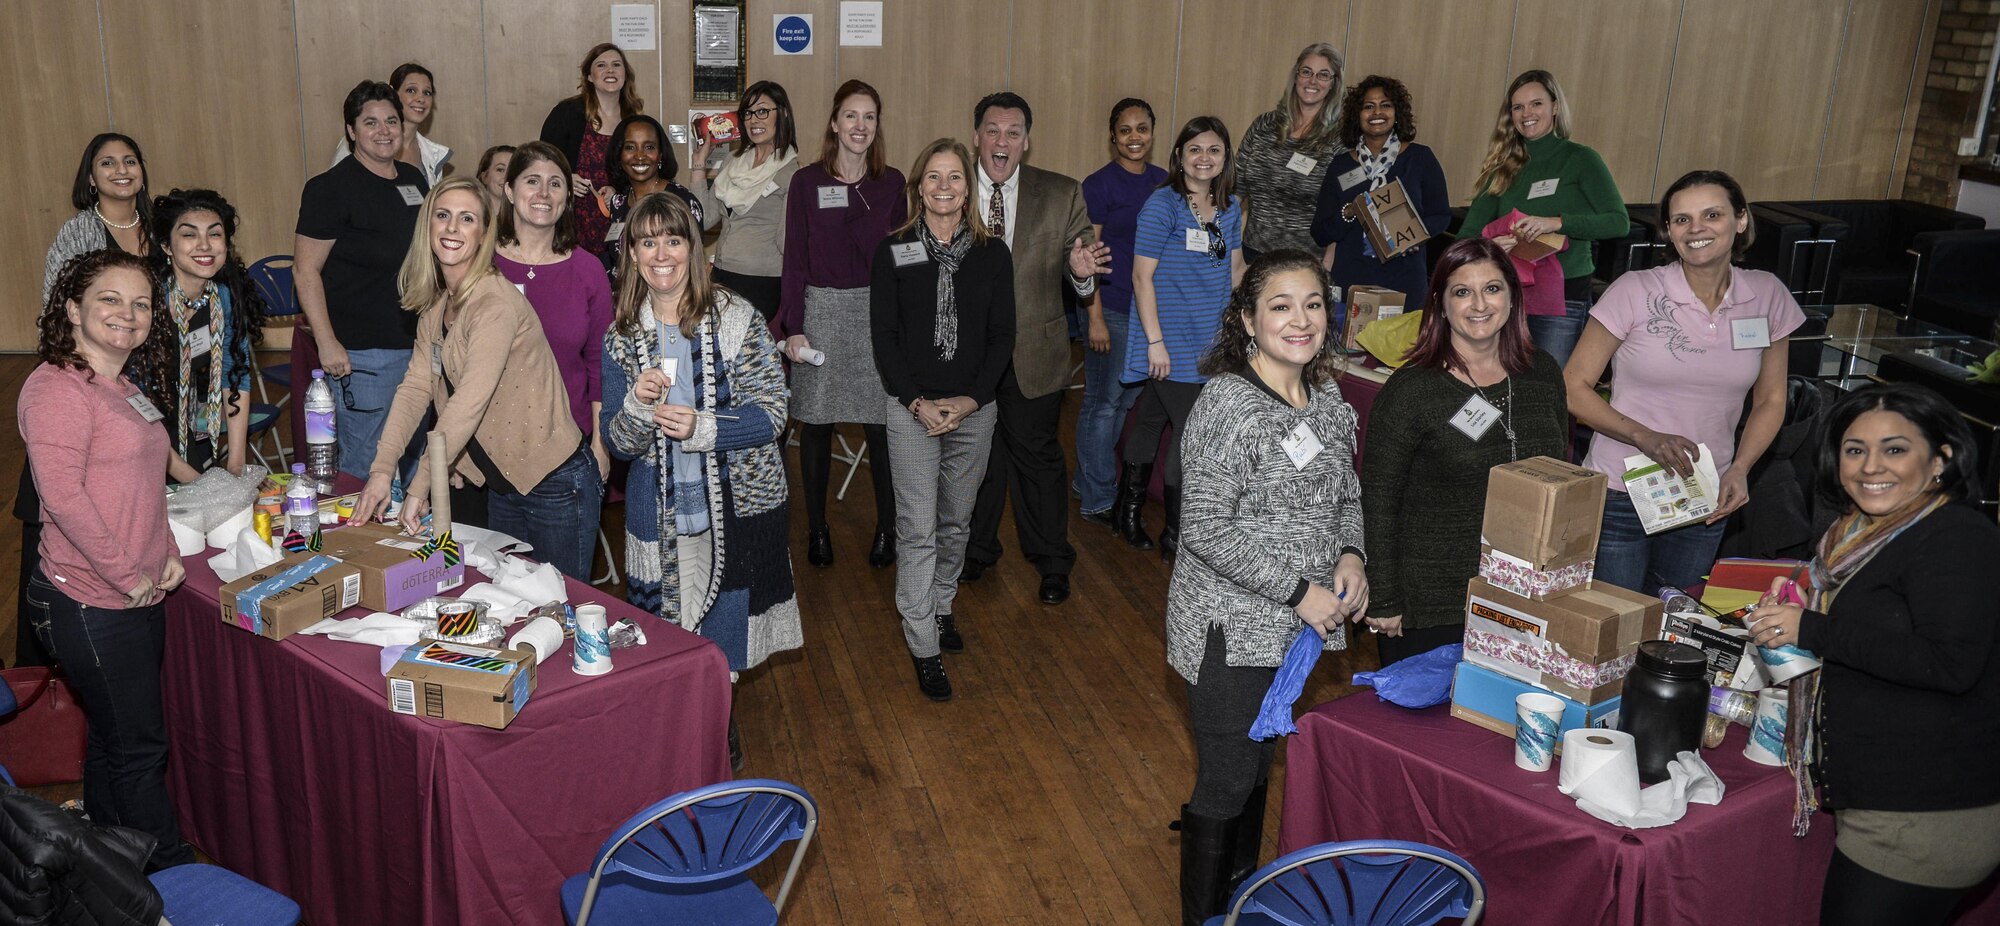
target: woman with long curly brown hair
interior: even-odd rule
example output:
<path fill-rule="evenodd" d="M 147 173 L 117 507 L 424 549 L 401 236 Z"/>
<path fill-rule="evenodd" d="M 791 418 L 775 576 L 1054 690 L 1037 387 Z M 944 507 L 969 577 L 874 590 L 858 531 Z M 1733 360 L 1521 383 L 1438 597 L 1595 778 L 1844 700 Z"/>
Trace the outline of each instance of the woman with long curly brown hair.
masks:
<path fill-rule="evenodd" d="M 186 577 L 169 529 L 161 481 L 170 453 L 159 405 L 134 380 L 158 382 L 176 342 L 167 326 L 153 324 L 161 286 L 142 257 L 105 248 L 72 260 L 59 272 L 39 320 L 41 361 L 19 393 L 18 418 L 42 504 L 39 565 L 28 581 L 26 618 L 44 647 L 64 664 L 90 724 L 83 797 L 95 822 L 138 829 L 158 840 L 149 868 L 193 862 L 192 850 L 181 841 L 177 818 L 165 786 L 167 739 L 159 684 L 167 618 L 161 601 Z"/>
<path fill-rule="evenodd" d="M 610 249 L 606 237 L 611 225 L 609 162 L 617 155 L 612 150 L 612 132 L 621 120 L 643 112 L 645 105 L 632 86 L 632 70 L 624 50 L 609 42 L 593 46 L 581 61 L 578 93 L 557 103 L 546 117 L 538 138 L 557 147 L 574 169 L 569 190 L 578 225 L 581 247 L 600 258 Z"/>

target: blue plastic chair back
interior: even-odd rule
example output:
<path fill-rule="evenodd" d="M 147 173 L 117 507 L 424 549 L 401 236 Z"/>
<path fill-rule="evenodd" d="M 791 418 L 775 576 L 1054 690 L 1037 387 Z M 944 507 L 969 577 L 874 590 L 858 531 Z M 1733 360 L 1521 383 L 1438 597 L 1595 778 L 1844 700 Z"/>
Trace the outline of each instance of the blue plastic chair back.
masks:
<path fill-rule="evenodd" d="M 268 256 L 257 261 L 247 268 L 248 274 L 266 305 L 267 319 L 299 314 L 302 310 L 297 300 L 293 277 L 293 256 L 280 254 Z"/>
<path fill-rule="evenodd" d="M 0 718 L 11 716 L 18 710 L 18 700 L 10 685 L 0 680 Z M 0 766 L 0 782 L 9 787 L 14 787 L 16 783 L 11 774 L 4 766 Z"/>
<path fill-rule="evenodd" d="M 301 907 L 287 897 L 233 872 L 213 865 L 190 863 L 161 870 L 148 877 L 164 902 L 163 915 L 177 926 L 295 926 L 301 918 Z"/>
<path fill-rule="evenodd" d="M 790 840 L 799 840 L 774 906 L 780 913 L 817 825 L 817 807 L 810 795 L 796 785 L 772 779 L 747 779 L 706 786 L 668 797 L 627 820 L 607 839 L 596 857 L 576 922 L 586 923 L 602 878 L 615 874 L 626 874 L 658 883 L 683 885 L 725 880 L 745 875 Z"/>
<path fill-rule="evenodd" d="M 1321 844 L 1289 853 L 1258 870 L 1235 892 L 1225 916 L 1209 921 L 1234 926 L 1240 917 L 1295 926 L 1428 926 L 1448 917 L 1462 917 L 1466 926 L 1477 923 L 1486 901 L 1483 880 L 1466 861 L 1447 851 L 1419 843 L 1393 840 L 1364 840 Z"/>

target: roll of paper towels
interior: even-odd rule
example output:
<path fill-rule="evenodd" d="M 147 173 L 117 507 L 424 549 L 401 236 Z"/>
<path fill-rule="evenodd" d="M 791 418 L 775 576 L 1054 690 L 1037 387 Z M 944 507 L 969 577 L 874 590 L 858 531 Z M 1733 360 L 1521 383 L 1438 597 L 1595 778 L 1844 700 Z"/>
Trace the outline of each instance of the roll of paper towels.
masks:
<path fill-rule="evenodd" d="M 246 506 L 240 511 L 231 516 L 206 534 L 207 545 L 219 549 L 227 549 L 238 537 L 241 532 L 253 528 L 253 506 Z"/>
<path fill-rule="evenodd" d="M 192 557 L 202 553 L 207 547 L 206 539 L 203 533 L 178 521 L 170 520 L 170 526 L 178 553 L 184 558 Z"/>
<path fill-rule="evenodd" d="M 535 653 L 537 664 L 545 661 L 559 649 L 565 640 L 561 623 L 548 617 L 539 617 L 527 623 L 507 641 L 511 649 L 529 648 Z"/>
<path fill-rule="evenodd" d="M 1629 733 L 1609 729 L 1579 728 L 1564 733 L 1558 785 L 1562 793 L 1626 816 L 1637 814 L 1641 808 L 1635 741 Z"/>

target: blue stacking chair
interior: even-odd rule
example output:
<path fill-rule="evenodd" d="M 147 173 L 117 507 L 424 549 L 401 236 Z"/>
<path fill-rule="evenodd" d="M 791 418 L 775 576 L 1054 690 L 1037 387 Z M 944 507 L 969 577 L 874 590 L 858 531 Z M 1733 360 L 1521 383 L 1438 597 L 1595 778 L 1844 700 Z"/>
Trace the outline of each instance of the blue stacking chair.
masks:
<path fill-rule="evenodd" d="M 590 923 L 641 924 L 671 923 L 698 926 L 776 924 L 817 826 L 817 807 L 810 795 L 795 785 L 770 779 L 749 779 L 715 784 L 677 794 L 650 806 L 621 825 L 601 848 L 588 872 L 569 877 L 560 888 L 565 920 L 574 926 Z M 747 874 L 789 840 L 798 842 L 774 904 Z"/>
<path fill-rule="evenodd" d="M 160 870 L 148 877 L 164 902 L 162 914 L 172 926 L 296 926 L 302 911 L 296 902 L 251 880 L 214 865 L 191 863 Z"/>
<path fill-rule="evenodd" d="M 261 258 L 246 269 L 265 305 L 267 322 L 300 314 L 302 310 L 298 302 L 293 280 L 293 256 L 280 254 Z M 289 450 L 272 430 L 283 410 L 271 400 L 266 383 L 272 383 L 289 390 L 292 384 L 291 363 L 283 362 L 261 367 L 257 383 L 259 401 L 252 404 L 249 437 L 253 451 L 260 437 L 269 432 L 279 466 L 273 468 L 260 450 L 255 450 L 259 461 L 275 472 L 286 468 Z"/>
<path fill-rule="evenodd" d="M 1287 854 L 1259 869 L 1235 892 L 1225 915 L 1210 918 L 1205 926 L 1429 926 L 1449 917 L 1461 917 L 1465 926 L 1475 926 L 1486 904 L 1483 880 L 1461 857 L 1421 843 L 1392 840 L 1364 840 L 1324 843 Z"/>
<path fill-rule="evenodd" d="M 18 700 L 11 687 L 0 679 L 0 719 L 13 715 L 18 709 Z M 16 783 L 11 774 L 4 766 L 0 764 L 0 782 L 9 787 L 15 787 Z"/>

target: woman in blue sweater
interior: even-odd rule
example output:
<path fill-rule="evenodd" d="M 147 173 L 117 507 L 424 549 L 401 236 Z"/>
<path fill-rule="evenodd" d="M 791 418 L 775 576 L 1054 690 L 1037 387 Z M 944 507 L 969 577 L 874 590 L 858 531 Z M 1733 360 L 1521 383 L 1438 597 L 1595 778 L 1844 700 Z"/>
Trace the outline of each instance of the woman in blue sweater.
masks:
<path fill-rule="evenodd" d="M 1331 268 L 1334 285 L 1343 288 L 1364 284 L 1380 286 L 1405 294 L 1410 312 L 1422 309 L 1428 292 L 1426 244 L 1385 262 L 1375 253 L 1360 223 L 1342 213 L 1360 194 L 1399 179 L 1430 235 L 1444 233 L 1450 218 L 1450 204 L 1443 170 L 1430 148 L 1413 142 L 1416 133 L 1411 95 L 1402 81 L 1371 74 L 1346 94 L 1340 117 L 1340 139 L 1348 150 L 1334 157 L 1319 194 L 1311 232 L 1320 247 L 1333 246 Z"/>

